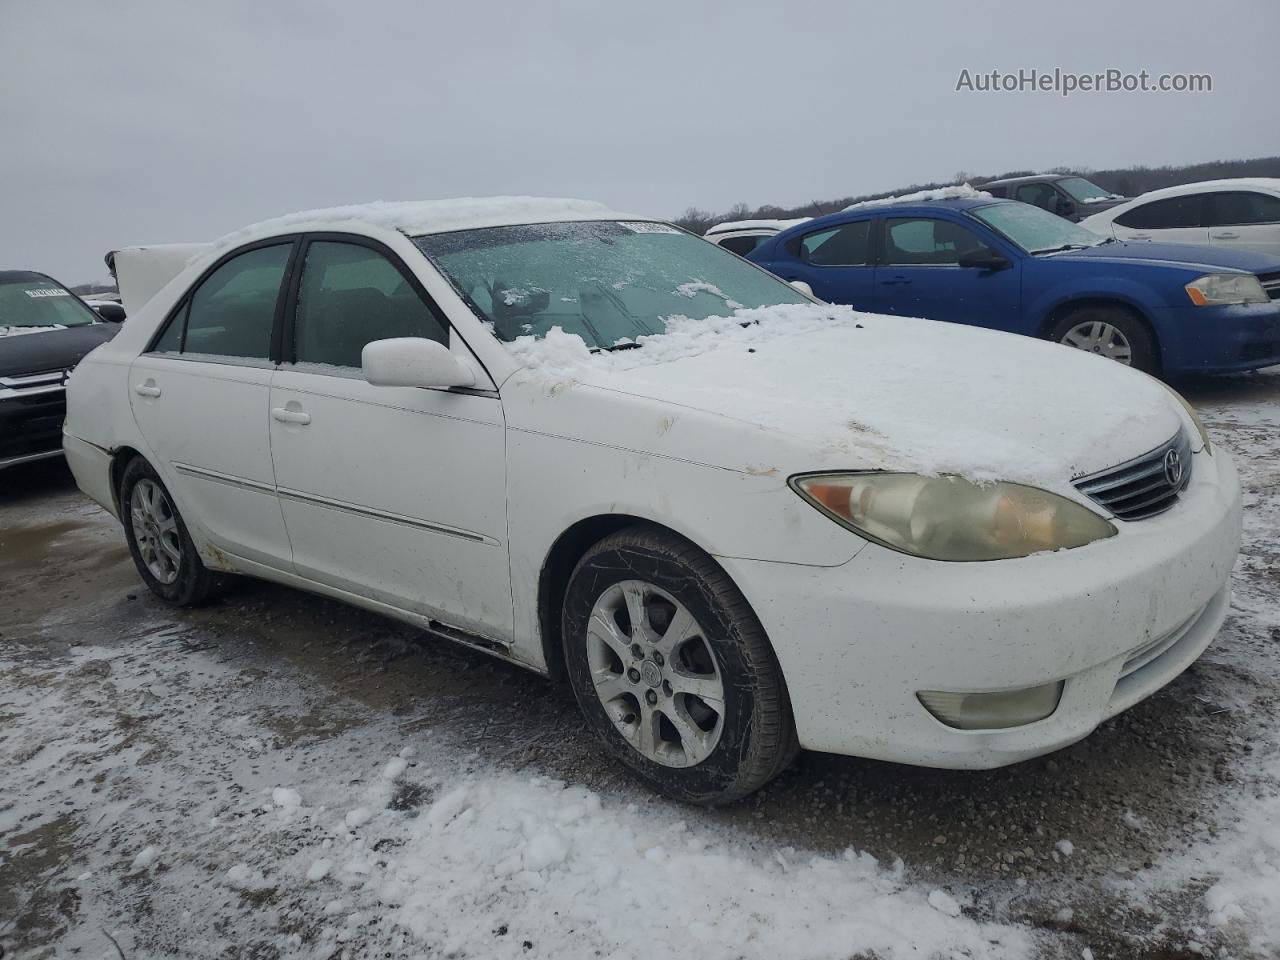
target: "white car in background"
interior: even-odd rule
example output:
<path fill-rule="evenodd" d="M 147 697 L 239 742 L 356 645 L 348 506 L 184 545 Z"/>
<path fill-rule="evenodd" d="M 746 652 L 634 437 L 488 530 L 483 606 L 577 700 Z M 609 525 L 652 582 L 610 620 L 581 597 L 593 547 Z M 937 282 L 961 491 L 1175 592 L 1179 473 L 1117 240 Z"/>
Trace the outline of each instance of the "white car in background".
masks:
<path fill-rule="evenodd" d="M 711 227 L 703 234 L 706 239 L 740 256 L 746 256 L 765 240 L 788 228 L 806 222 L 812 218 L 805 217 L 792 219 L 759 219 L 724 222 Z"/>
<path fill-rule="evenodd" d="M 1082 220 L 1081 225 L 1100 234 L 1126 241 L 1177 242 L 1243 248 L 1280 256 L 1280 179 L 1256 178 L 1237 178 L 1186 184 L 1154 191 Z"/>
<path fill-rule="evenodd" d="M 1225 618 L 1241 526 L 1240 490 L 1230 456 L 1212 447 L 1192 409 L 1158 381 L 1100 357 L 1006 334 L 818 304 L 768 273 L 673 226 L 584 202 L 515 198 L 364 206 L 312 211 L 262 223 L 213 244 L 134 314 L 115 339 L 84 358 L 70 379 L 64 450 L 81 488 L 120 519 L 139 573 L 156 596 L 179 605 L 208 598 L 226 572 L 255 576 L 349 601 L 550 676 L 567 676 L 590 726 L 613 753 L 668 795 L 704 804 L 735 800 L 787 766 L 798 747 L 941 767 L 986 769 L 1068 745 L 1172 680 L 1203 652 Z"/>

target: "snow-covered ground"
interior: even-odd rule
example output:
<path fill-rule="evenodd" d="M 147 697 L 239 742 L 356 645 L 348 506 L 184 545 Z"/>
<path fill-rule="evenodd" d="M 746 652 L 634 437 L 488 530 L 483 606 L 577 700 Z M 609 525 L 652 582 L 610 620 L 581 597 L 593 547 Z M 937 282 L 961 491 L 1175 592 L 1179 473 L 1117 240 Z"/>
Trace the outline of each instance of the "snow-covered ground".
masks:
<path fill-rule="evenodd" d="M 16 957 L 637 957 L 759 958 L 1270 957 L 1280 952 L 1280 727 L 1274 698 L 1280 665 L 1280 374 L 1206 382 L 1188 387 L 1222 446 L 1236 455 L 1247 490 L 1246 547 L 1236 572 L 1235 614 L 1204 662 L 1164 693 L 1059 756 L 988 774 L 938 774 L 839 758 L 807 757 L 777 785 L 729 810 L 712 813 L 662 801 L 596 756 L 564 698 L 544 682 L 469 652 L 417 644 L 410 629 L 280 588 L 249 584 L 210 610 L 174 613 L 153 602 L 136 581 L 116 527 L 49 466 L 0 483 L 0 944 Z"/>

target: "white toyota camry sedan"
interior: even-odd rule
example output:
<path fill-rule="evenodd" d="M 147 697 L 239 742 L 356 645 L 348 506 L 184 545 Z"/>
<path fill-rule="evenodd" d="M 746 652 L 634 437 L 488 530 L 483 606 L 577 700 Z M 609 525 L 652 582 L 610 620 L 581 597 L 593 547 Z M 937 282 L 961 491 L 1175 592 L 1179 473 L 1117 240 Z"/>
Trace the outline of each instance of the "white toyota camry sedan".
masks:
<path fill-rule="evenodd" d="M 1183 401 L 1155 379 L 1090 355 L 1023 337 L 822 305 L 751 264 L 675 227 L 584 202 L 514 198 L 357 206 L 297 214 L 253 226 L 209 246 L 76 368 L 69 382 L 64 450 L 82 489 L 120 519 L 141 578 L 164 601 L 190 605 L 208 597 L 230 573 L 259 577 L 355 603 L 570 683 L 590 726 L 619 758 L 669 795 L 700 803 L 729 802 L 763 785 L 803 748 L 949 768 L 997 767 L 1063 747 L 1171 681 L 1203 652 L 1223 622 L 1241 529 L 1236 470 Z"/>

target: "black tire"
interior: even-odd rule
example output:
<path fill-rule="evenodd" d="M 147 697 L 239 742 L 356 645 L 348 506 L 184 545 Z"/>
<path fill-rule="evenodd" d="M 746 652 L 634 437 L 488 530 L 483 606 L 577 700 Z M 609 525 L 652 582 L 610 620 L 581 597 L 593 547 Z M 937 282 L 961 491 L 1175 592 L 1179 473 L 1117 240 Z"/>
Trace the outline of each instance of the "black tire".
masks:
<path fill-rule="evenodd" d="M 1160 354 L 1158 344 L 1144 322 L 1131 311 L 1123 307 L 1110 305 L 1099 305 L 1076 308 L 1063 315 L 1049 330 L 1046 339 L 1078 350 L 1064 339 L 1070 331 L 1084 323 L 1098 322 L 1110 325 L 1120 332 L 1129 343 L 1131 357 L 1129 365 L 1148 374 L 1158 375 L 1160 370 Z"/>
<path fill-rule="evenodd" d="M 209 571 L 202 562 L 185 524 L 171 496 L 159 476 L 146 460 L 136 456 L 125 468 L 120 484 L 120 497 L 121 517 L 130 551 L 140 576 L 155 595 L 168 603 L 178 606 L 197 605 L 211 598 L 225 585 L 226 577 Z M 175 522 L 180 555 L 177 565 L 177 576 L 171 583 L 164 583 L 152 573 L 142 555 L 132 520 L 131 502 L 135 487 L 144 480 L 156 485 L 166 500 Z"/>
<path fill-rule="evenodd" d="M 663 793 L 678 800 L 704 805 L 726 804 L 752 793 L 787 768 L 798 751 L 794 722 L 781 671 L 764 630 L 745 598 L 714 560 L 692 544 L 656 527 L 639 525 L 614 533 L 591 548 L 578 563 L 567 587 L 562 616 L 562 633 L 567 674 L 589 726 L 611 753 Z M 658 588 L 683 605 L 702 629 L 697 632 L 715 659 L 725 694 L 719 739 L 704 759 L 692 766 L 669 766 L 643 755 L 619 730 L 596 692 L 587 653 L 587 626 L 595 604 L 612 586 L 635 579 Z"/>

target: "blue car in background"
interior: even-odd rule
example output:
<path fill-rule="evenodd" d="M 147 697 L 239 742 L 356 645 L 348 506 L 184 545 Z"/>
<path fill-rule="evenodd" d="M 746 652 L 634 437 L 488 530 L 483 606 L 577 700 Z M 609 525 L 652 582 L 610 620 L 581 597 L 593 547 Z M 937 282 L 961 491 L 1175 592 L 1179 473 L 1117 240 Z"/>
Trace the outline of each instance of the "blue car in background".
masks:
<path fill-rule="evenodd" d="M 1195 372 L 1246 370 L 1280 363 L 1280 260 L 1261 254 L 1190 245 L 1130 243 L 1102 237 L 1042 209 L 1016 201 L 987 198 L 964 198 L 921 202 L 871 203 L 813 220 L 778 234 L 753 250 L 747 258 L 785 279 L 806 283 L 818 298 L 868 311 L 962 323 L 1053 340 L 1168 377 Z"/>

